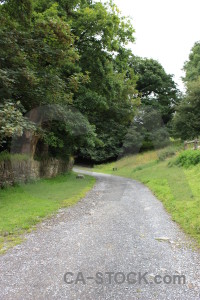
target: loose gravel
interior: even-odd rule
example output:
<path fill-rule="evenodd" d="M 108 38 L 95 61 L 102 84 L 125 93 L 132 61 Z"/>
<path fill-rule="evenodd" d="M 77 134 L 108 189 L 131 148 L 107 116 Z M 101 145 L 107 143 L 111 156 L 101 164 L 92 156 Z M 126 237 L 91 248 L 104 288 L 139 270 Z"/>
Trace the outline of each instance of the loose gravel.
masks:
<path fill-rule="evenodd" d="M 136 299 L 148 300 L 153 299 L 168 299 L 193 300 L 200 299 L 200 254 L 194 247 L 194 242 L 187 237 L 171 219 L 161 203 L 144 185 L 130 179 L 88 172 L 79 170 L 79 173 L 94 175 L 98 179 L 95 187 L 77 205 L 67 209 L 61 209 L 56 216 L 38 225 L 37 230 L 27 235 L 25 242 L 15 247 L 0 257 L 0 299 L 4 300 L 47 300 L 55 299 L 84 300 L 111 299 L 115 300 Z M 180 284 L 173 282 L 181 275 L 185 276 L 186 284 Z M 155 283 L 155 275 L 159 279 L 160 284 Z M 72 275 L 63 276 L 68 272 L 74 273 Z M 145 278 L 138 279 L 148 272 Z M 64 281 L 74 280 L 71 284 Z"/>

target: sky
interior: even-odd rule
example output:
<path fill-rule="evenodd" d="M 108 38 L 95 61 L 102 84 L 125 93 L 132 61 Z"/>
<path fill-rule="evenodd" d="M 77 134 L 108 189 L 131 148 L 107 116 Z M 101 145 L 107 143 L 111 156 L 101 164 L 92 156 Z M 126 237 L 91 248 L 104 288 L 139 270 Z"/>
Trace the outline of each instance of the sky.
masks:
<path fill-rule="evenodd" d="M 175 82 L 177 83 L 180 90 L 184 91 L 184 87 L 181 78 L 184 74 L 182 70 L 184 63 L 188 59 L 190 51 L 194 44 L 196 42 L 200 40 L 200 0 L 114 0 L 123 15 L 131 17 L 133 26 L 135 30 L 135 36 L 136 40 L 134 45 L 130 45 L 134 54 L 143 57 L 152 58 L 158 60 L 169 74 L 173 74 Z"/>

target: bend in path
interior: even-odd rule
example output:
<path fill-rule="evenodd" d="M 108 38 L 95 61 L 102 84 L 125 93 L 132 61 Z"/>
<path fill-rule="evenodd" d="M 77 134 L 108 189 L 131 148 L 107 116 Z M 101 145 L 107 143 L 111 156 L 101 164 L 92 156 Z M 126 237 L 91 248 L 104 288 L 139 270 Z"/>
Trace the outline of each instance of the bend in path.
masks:
<path fill-rule="evenodd" d="M 9 251 L 4 255 L 0 257 L 0 299 L 4 300 L 61 299 L 79 299 L 84 300 L 111 299 L 115 300 L 134 299 L 148 300 L 153 299 L 181 299 L 199 299 L 200 287 L 200 254 L 196 252 L 188 245 L 189 240 L 167 214 L 162 205 L 145 186 L 133 180 L 114 176 L 94 173 L 79 170 L 79 172 L 95 176 L 97 180 L 95 187 L 77 205 L 66 210 L 62 209 L 55 217 L 40 224 L 36 232 L 29 234 L 25 242 Z M 159 279 L 169 281 L 182 274 L 186 277 L 186 284 L 169 284 L 163 283 L 155 284 L 154 280 L 156 275 L 160 275 Z M 64 282 L 64 275 L 68 271 L 75 275 L 65 277 L 68 281 L 72 279 L 75 281 L 79 272 L 78 283 L 68 284 Z M 136 272 L 138 281 L 147 271 L 148 275 L 141 279 L 141 283 L 134 283 Z M 103 273 L 95 278 L 97 272 Z M 118 284 L 124 280 L 125 275 L 125 283 Z M 95 277 L 93 280 L 85 277 Z M 109 275 L 108 271 L 114 273 Z M 103 284 L 99 282 L 103 279 Z M 143 278 L 147 278 L 148 282 Z"/>

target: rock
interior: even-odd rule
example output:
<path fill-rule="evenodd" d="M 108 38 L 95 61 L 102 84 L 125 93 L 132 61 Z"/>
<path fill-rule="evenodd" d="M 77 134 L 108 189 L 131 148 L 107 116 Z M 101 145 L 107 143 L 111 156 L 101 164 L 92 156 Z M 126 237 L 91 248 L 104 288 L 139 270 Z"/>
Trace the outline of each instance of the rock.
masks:
<path fill-rule="evenodd" d="M 5 237 L 9 236 L 9 232 L 4 232 L 3 235 Z"/>
<path fill-rule="evenodd" d="M 148 211 L 151 210 L 151 207 L 148 207 L 144 208 L 144 211 Z"/>

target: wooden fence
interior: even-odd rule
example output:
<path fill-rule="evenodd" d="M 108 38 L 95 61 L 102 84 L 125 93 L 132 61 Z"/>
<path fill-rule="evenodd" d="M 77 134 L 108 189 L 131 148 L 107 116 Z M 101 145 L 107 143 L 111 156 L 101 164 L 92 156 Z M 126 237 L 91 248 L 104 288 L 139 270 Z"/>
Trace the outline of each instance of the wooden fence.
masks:
<path fill-rule="evenodd" d="M 194 145 L 193 149 L 196 150 L 198 150 L 200 148 L 198 144 L 199 144 L 200 141 L 197 139 L 196 139 L 192 141 L 185 141 L 184 144 L 184 149 L 187 150 L 188 149 L 188 145 L 194 144 Z"/>

